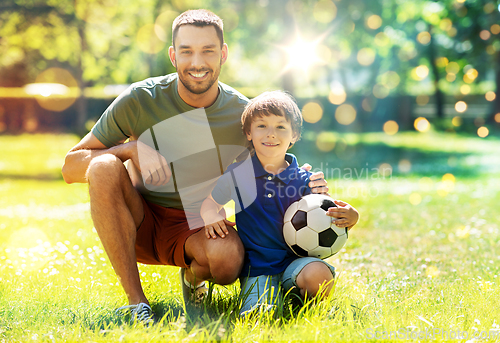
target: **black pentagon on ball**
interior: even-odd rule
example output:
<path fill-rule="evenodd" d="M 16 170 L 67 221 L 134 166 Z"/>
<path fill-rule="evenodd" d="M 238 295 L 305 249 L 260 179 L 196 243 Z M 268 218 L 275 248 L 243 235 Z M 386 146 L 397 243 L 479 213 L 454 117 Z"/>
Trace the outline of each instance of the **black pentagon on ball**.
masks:
<path fill-rule="evenodd" d="M 326 247 L 331 247 L 334 243 L 336 240 L 338 236 L 333 229 L 329 228 L 319 233 L 319 246 Z"/>
<path fill-rule="evenodd" d="M 323 199 L 320 207 L 325 211 L 329 211 L 327 210 L 331 207 L 337 207 L 337 206 L 332 200 L 328 199 Z"/>
<path fill-rule="evenodd" d="M 293 226 L 297 231 L 301 229 L 302 228 L 307 226 L 307 213 L 303 211 L 299 210 L 294 214 L 294 215 L 291 220 L 291 222 Z"/>
<path fill-rule="evenodd" d="M 299 246 L 297 245 L 292 245 L 291 248 L 296 255 L 303 257 L 308 257 L 308 252 Z"/>

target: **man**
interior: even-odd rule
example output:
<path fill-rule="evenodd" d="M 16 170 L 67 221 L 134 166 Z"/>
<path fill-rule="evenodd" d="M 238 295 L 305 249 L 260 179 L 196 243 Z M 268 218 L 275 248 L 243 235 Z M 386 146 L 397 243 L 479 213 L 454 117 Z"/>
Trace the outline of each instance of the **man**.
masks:
<path fill-rule="evenodd" d="M 178 185 L 181 175 L 185 180 L 186 169 L 180 160 L 173 163 L 139 140 L 150 131 L 156 147 L 158 140 L 171 138 L 177 128 L 167 134 L 154 130 L 161 123 L 177 122 L 178 115 L 203 108 L 220 162 L 220 169 L 225 169 L 235 158 L 221 158 L 220 152 L 223 146 L 245 146 L 245 138 L 241 131 L 240 117 L 248 99 L 230 87 L 218 81 L 220 69 L 228 57 L 228 46 L 224 43 L 221 19 L 208 10 L 186 11 L 174 20 L 172 45 L 169 49 L 170 59 L 178 73 L 145 80 L 134 84 L 113 102 L 87 136 L 68 152 L 62 171 L 66 183 L 81 182 L 89 184 L 91 215 L 98 234 L 129 301 L 132 319 L 149 323 L 153 314 L 141 285 L 137 262 L 181 266 L 181 280 L 184 298 L 205 292 L 204 280 L 210 280 L 218 284 L 230 284 L 236 280 L 243 265 L 244 249 L 236 232 L 232 227 L 223 239 L 211 240 L 206 238 L 203 230 L 204 224 L 198 212 L 186 210 Z M 310 184 L 319 192 L 327 192 L 322 173 L 317 173 Z M 192 164 L 207 155 L 208 150 L 198 149 L 196 154 L 184 157 Z M 206 197 L 215 183 L 206 181 L 198 199 Z M 179 150 L 174 139 L 167 150 Z M 161 189 L 169 183 L 176 189 Z M 195 169 L 204 171 L 204 165 L 200 165 Z M 185 139 L 186 134 L 181 134 L 178 139 Z M 188 117 L 184 122 L 191 125 Z M 197 200 L 189 203 L 196 205 Z"/>

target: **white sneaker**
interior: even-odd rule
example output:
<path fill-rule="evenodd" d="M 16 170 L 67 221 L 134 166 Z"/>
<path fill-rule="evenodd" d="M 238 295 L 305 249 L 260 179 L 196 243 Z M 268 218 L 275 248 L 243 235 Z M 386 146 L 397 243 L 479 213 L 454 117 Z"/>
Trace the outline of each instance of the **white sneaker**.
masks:
<path fill-rule="evenodd" d="M 116 310 L 117 313 L 125 311 L 130 315 L 130 324 L 141 323 L 145 326 L 151 326 L 154 322 L 154 314 L 151 308 L 148 304 L 144 303 L 140 303 L 138 304 L 122 306 Z"/>
<path fill-rule="evenodd" d="M 186 268 L 181 268 L 179 273 L 182 291 L 184 301 L 186 305 L 191 304 L 198 305 L 202 303 L 208 293 L 208 289 L 205 282 L 203 282 L 194 288 L 192 286 L 188 285 L 185 279 L 185 274 Z"/>

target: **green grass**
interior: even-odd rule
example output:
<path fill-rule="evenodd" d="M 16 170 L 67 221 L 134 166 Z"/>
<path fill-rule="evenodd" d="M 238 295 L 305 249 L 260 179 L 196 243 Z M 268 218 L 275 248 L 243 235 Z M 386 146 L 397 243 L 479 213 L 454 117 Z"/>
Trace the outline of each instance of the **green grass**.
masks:
<path fill-rule="evenodd" d="M 497 214 L 500 201 L 500 176 L 490 170 L 500 167 L 494 159 L 487 159 L 499 142 L 436 133 L 434 146 L 428 142 L 429 136 L 398 132 L 394 139 L 372 133 L 354 137 L 346 147 L 356 147 L 357 166 L 368 155 L 372 166 L 399 160 L 392 154 L 410 151 L 412 170 L 406 173 L 393 172 L 393 176 L 328 180 L 333 195 L 356 206 L 361 214 L 360 222 L 351 233 L 348 243 L 340 253 L 329 259 L 339 273 L 332 297 L 319 304 L 308 303 L 300 309 L 291 310 L 288 302 L 271 312 L 243 319 L 238 316 L 238 284 L 225 287 L 216 286 L 212 297 L 201 310 L 183 310 L 176 267 L 139 265 L 145 291 L 162 322 L 150 328 L 127 326 L 113 309 L 125 304 L 126 299 L 89 218 L 87 189 L 85 185 L 66 185 L 61 179 L 59 170 L 65 154 L 77 141 L 77 137 L 66 135 L 0 136 L 0 144 L 4 153 L 0 159 L 0 327 L 0 342 L 79 341 L 105 342 L 168 341 L 197 342 L 211 340 L 242 342 L 278 341 L 321 342 L 344 340 L 373 340 L 384 337 L 384 332 L 397 332 L 400 338 L 418 338 L 417 334 L 435 334 L 437 340 L 466 332 L 471 339 L 475 331 L 499 335 L 488 341 L 500 341 L 500 310 L 498 306 L 500 263 L 500 220 Z M 455 169 L 440 168 L 441 158 L 431 158 L 427 152 L 444 153 L 435 146 L 442 146 L 445 153 L 459 156 Z M 322 157 L 333 166 L 340 161 L 337 155 L 330 153 Z M 477 171 L 472 174 L 462 159 L 472 160 Z M 445 181 L 442 177 L 445 172 L 454 172 L 455 181 Z M 300 160 L 310 162 L 315 156 L 297 154 Z M 354 167 L 344 160 L 343 167 Z M 375 153 L 383 147 L 385 154 Z"/>

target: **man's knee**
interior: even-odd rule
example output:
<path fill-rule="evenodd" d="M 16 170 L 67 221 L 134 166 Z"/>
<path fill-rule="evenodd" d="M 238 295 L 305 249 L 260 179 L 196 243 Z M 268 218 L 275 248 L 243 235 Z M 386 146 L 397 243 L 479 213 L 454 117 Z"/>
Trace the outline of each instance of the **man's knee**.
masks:
<path fill-rule="evenodd" d="M 233 283 L 238 277 L 243 266 L 244 258 L 244 247 L 235 229 L 229 228 L 230 232 L 223 240 L 219 238 L 212 241 L 214 244 L 207 255 L 211 273 L 213 278 L 213 281 L 218 284 L 224 285 Z"/>
<path fill-rule="evenodd" d="M 99 156 L 92 159 L 87 170 L 87 178 L 91 187 L 94 184 L 98 183 L 100 187 L 105 186 L 111 186 L 112 184 L 116 184 L 119 180 L 122 172 L 126 170 L 121 160 L 115 156 L 111 154 L 105 154 L 100 156 Z"/>

